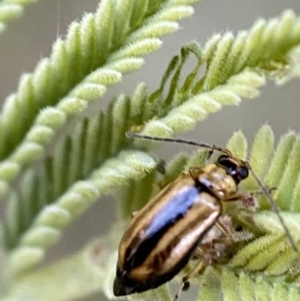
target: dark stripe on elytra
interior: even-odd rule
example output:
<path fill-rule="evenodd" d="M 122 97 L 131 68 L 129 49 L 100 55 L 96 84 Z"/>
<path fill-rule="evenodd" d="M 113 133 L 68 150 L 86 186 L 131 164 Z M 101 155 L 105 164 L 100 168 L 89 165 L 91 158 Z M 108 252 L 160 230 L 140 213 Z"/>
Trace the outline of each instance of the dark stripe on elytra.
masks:
<path fill-rule="evenodd" d="M 165 187 L 156 197 L 154 202 L 150 201 L 146 206 L 147 210 L 137 216 L 134 220 L 130 225 L 123 238 L 127 243 L 126 248 L 131 248 L 132 244 L 139 243 L 140 238 L 136 234 L 140 233 L 150 225 L 155 218 L 157 213 L 160 212 L 169 201 L 167 199 L 169 193 L 175 191 L 179 192 L 187 187 L 193 187 L 199 189 L 198 192 L 205 191 L 210 192 L 204 185 L 196 181 L 189 176 L 185 177 L 183 176 L 178 178 L 173 182 Z M 160 204 L 164 198 L 164 207 Z M 150 214 L 149 213 L 150 211 L 152 214 L 152 218 L 149 218 Z M 193 183 L 191 186 L 191 182 Z"/>
<path fill-rule="evenodd" d="M 173 226 L 174 229 L 170 229 L 171 232 L 174 231 L 176 227 L 180 227 L 182 230 L 177 234 L 172 237 L 171 235 L 170 237 L 171 239 L 167 241 L 163 236 L 160 242 L 164 242 L 165 246 L 169 248 L 170 248 L 170 250 L 164 249 L 163 253 L 169 254 L 172 249 L 177 245 L 183 237 L 185 237 L 188 232 L 192 232 L 195 228 L 199 227 L 199 224 L 202 224 L 200 220 L 196 218 L 189 220 L 189 223 L 184 226 L 179 226 L 179 223 L 178 223 L 174 225 Z M 218 215 L 212 220 L 210 225 L 206 226 L 202 233 L 195 242 L 196 247 L 200 241 L 209 230 L 211 229 L 221 212 L 221 210 Z M 157 256 L 158 254 L 155 254 L 155 248 L 152 249 L 153 257 Z M 161 254 L 160 255 L 164 256 L 165 255 Z M 190 250 L 186 250 L 188 251 L 187 254 Z M 176 264 L 176 262 L 173 263 Z"/>
<path fill-rule="evenodd" d="M 157 201 L 150 205 L 150 203 L 146 204 L 147 210 L 147 211 L 142 214 L 138 213 L 138 217 L 134 218 L 134 219 L 125 233 L 123 237 L 123 241 L 128 243 L 127 244 L 126 248 L 132 249 L 130 248 L 138 243 L 139 243 L 140 237 L 135 234 L 142 232 L 144 228 L 148 227 L 151 223 L 153 219 L 149 219 L 148 213 L 152 211 L 154 207 L 158 207 L 158 213 L 162 208 L 162 206 L 157 205 L 160 201 L 162 199 L 171 191 L 173 190 L 175 185 L 169 185 L 163 189 L 166 189 L 166 191 L 162 190 L 160 193 L 164 192 L 163 194 L 159 194 L 160 196 L 161 197 L 156 196 Z M 140 224 L 144 226 L 141 228 Z M 154 217 L 155 219 L 155 214 Z"/>
<path fill-rule="evenodd" d="M 156 202 L 155 202 L 152 204 L 146 204 L 148 211 L 143 214 L 137 218 L 136 218 L 134 222 L 131 226 L 131 228 L 134 228 L 143 221 L 144 221 L 145 217 L 149 211 L 153 210 L 153 208 L 157 206 L 157 205 L 160 201 L 160 199 L 164 198 L 169 192 L 170 191 L 174 190 L 174 183 L 172 183 L 168 185 L 161 191 L 164 191 L 164 193 L 162 194 L 160 194 L 161 192 L 158 195 L 160 195 L 160 198 L 157 197 L 159 196 L 156 196 Z M 165 189 L 166 189 L 165 192 L 164 189 Z M 176 185 L 177 187 L 177 182 Z"/>
<path fill-rule="evenodd" d="M 167 203 L 158 213 L 155 219 L 151 222 L 149 228 L 144 230 L 148 233 L 148 237 L 145 239 L 137 246 L 138 242 L 133 239 L 126 251 L 125 256 L 125 261 L 124 266 L 125 270 L 129 270 L 138 266 L 142 264 L 149 255 L 156 247 L 161 239 L 168 231 L 172 231 L 171 227 L 176 227 L 176 224 L 183 218 L 193 205 L 196 197 L 202 192 L 209 192 L 205 186 L 199 183 L 198 185 L 189 187 L 189 190 L 183 192 L 182 195 L 178 195 L 173 201 Z M 199 224 L 199 221 L 196 221 L 195 224 Z M 188 229 L 183 229 L 183 232 Z"/>

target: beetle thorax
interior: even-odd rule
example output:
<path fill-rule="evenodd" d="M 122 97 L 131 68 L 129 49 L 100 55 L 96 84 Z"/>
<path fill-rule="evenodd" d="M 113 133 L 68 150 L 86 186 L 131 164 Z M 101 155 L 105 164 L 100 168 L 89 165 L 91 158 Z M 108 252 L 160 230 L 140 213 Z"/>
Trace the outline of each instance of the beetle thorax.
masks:
<path fill-rule="evenodd" d="M 224 168 L 220 167 L 213 163 L 207 165 L 203 168 L 201 170 L 197 176 L 197 180 L 208 188 L 213 194 L 221 199 L 225 198 L 234 194 L 237 192 L 237 186 L 234 180 L 231 176 L 227 174 L 226 170 Z"/>

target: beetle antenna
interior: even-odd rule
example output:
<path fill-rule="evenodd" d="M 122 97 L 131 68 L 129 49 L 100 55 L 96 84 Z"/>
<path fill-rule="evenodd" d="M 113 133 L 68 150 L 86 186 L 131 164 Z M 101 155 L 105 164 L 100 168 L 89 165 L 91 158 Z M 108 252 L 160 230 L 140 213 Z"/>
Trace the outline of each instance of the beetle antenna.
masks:
<path fill-rule="evenodd" d="M 248 162 L 246 162 L 247 166 L 257 183 L 260 187 L 267 198 L 273 210 L 276 214 L 283 228 L 284 229 L 292 247 L 298 254 L 299 252 L 299 251 L 291 234 L 282 217 L 280 213 L 280 211 L 269 190 L 267 189 L 260 179 L 255 173 Z"/>
<path fill-rule="evenodd" d="M 130 132 L 126 132 L 126 136 L 129 138 L 136 138 L 150 140 L 156 141 L 171 142 L 177 143 L 190 145 L 197 146 L 210 149 L 212 152 L 216 150 L 224 153 L 231 157 L 233 157 L 232 153 L 227 149 L 225 148 L 214 145 L 210 145 L 205 143 L 200 143 L 195 141 L 182 139 L 178 138 L 164 138 L 152 136 L 144 135 L 142 135 L 138 133 Z"/>

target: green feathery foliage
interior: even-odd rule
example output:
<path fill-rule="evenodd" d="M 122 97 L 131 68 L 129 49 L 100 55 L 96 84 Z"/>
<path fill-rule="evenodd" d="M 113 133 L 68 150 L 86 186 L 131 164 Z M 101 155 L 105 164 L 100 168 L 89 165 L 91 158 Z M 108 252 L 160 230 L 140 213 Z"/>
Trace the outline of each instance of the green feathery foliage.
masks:
<path fill-rule="evenodd" d="M 0 4 L 0 33 L 1 33 L 5 30 L 6 26 L 6 24 L 22 15 L 23 11 L 23 7 L 24 7 L 37 1 L 35 0 L 2 0 Z"/>
<path fill-rule="evenodd" d="M 251 98 L 259 95 L 257 88 L 265 83 L 265 76 L 277 79 L 289 78 L 293 74 L 293 69 L 287 74 L 286 66 L 297 69 L 295 61 L 299 60 L 300 23 L 292 11 L 287 11 L 280 20 L 273 20 L 269 22 L 262 20 L 257 21 L 249 31 L 241 31 L 236 38 L 230 33 L 223 35 L 214 35 L 207 43 L 202 51 L 194 44 L 189 47 L 192 49 L 182 49 L 194 52 L 199 57 L 199 62 L 196 68 L 187 78 L 182 87 L 178 87 L 179 76 L 174 76 L 169 93 L 166 99 L 162 99 L 162 94 L 158 92 L 158 96 L 160 103 L 165 110 L 159 115 L 159 119 L 147 123 L 141 134 L 166 137 L 175 133 L 189 130 L 195 126 L 196 122 L 204 119 L 210 113 L 218 110 L 224 105 L 239 104 L 242 97 Z M 205 74 L 197 81 L 197 71 L 206 63 Z M 186 54 L 182 54 L 184 62 Z"/>
<path fill-rule="evenodd" d="M 107 109 L 85 118 L 75 117 L 93 101 L 103 95 L 108 87 L 120 81 L 123 74 L 139 68 L 143 62 L 142 56 L 158 48 L 161 43 L 159 37 L 178 28 L 177 20 L 191 14 L 193 0 L 142 1 L 124 0 L 120 1 L 102 0 L 96 14 L 87 14 L 80 23 L 72 22 L 66 39 L 55 43 L 51 57 L 40 62 L 32 74 L 23 76 L 18 91 L 7 99 L 0 117 L 0 180 L 0 194 L 8 193 L 6 214 L 2 221 L 1 245 L 4 252 L 5 265 L 1 276 L 5 290 L 4 301 L 45 300 L 69 300 L 86 296 L 95 291 L 102 291 L 108 298 L 112 298 L 112 286 L 117 256 L 117 246 L 127 220 L 133 211 L 139 209 L 162 187 L 191 166 L 205 165 L 207 151 L 200 150 L 190 158 L 182 153 L 168 163 L 162 176 L 157 171 L 164 167 L 161 162 L 157 162 L 147 153 L 154 143 L 126 138 L 126 131 L 137 131 L 147 135 L 165 137 L 191 129 L 196 123 L 226 105 L 238 105 L 243 98 L 253 98 L 259 94 L 258 88 L 265 84 L 267 78 L 283 81 L 299 75 L 297 64 L 300 42 L 300 18 L 288 10 L 281 18 L 268 21 L 260 20 L 248 31 L 241 32 L 235 37 L 230 33 L 213 36 L 203 48 L 194 42 L 184 46 L 180 55 L 172 59 L 159 88 L 150 94 L 144 84 L 140 84 L 131 97 L 122 95 L 112 100 Z M 200 285 L 199 300 L 217 300 L 223 294 L 225 300 L 271 300 L 276 294 L 296 301 L 299 297 L 300 263 L 299 255 L 291 247 L 283 229 L 266 198 L 261 196 L 256 199 L 257 207 L 238 206 L 236 202 L 223 207 L 233 227 L 235 242 L 228 247 L 215 266 L 209 267 L 196 280 Z M 257 134 L 251 150 L 250 162 L 255 172 L 267 187 L 277 186 L 276 200 L 286 224 L 296 244 L 300 248 L 298 196 L 300 192 L 299 136 L 290 131 L 282 138 L 274 152 L 274 133 L 265 125 Z M 42 262 L 49 247 L 58 242 L 66 227 L 103 195 L 115 193 L 117 187 L 121 189 L 119 205 L 120 223 L 115 225 L 107 236 L 93 242 L 76 254 L 52 265 L 37 269 L 37 264 Z M 240 131 L 232 136 L 227 146 L 237 157 L 247 159 L 247 140 Z M 172 299 L 167 286 L 139 295 L 134 299 L 143 300 L 152 294 L 151 298 L 168 301 Z M 181 70 L 192 53 L 197 58 L 196 67 L 182 79 Z M 69 136 L 58 137 L 58 132 L 72 116 L 76 127 Z M 240 188 L 245 192 L 259 189 L 257 184 L 251 176 Z M 18 178 L 18 187 L 12 191 L 9 183 Z M 46 146 L 51 143 L 54 152 L 46 156 Z M 234 231 L 236 225 L 242 225 L 243 232 Z M 199 78 L 200 68 L 205 67 L 205 73 Z"/>
<path fill-rule="evenodd" d="M 18 91 L 7 98 L 0 119 L 0 159 L 4 161 L 0 165 L 0 196 L 7 192 L 9 183 L 18 177 L 24 166 L 31 164 L 44 155 L 46 147 L 71 117 L 83 111 L 92 101 L 97 99 L 105 93 L 108 87 L 121 81 L 123 74 L 140 68 L 144 61 L 143 56 L 156 50 L 161 46 L 162 42 L 159 38 L 178 29 L 177 21 L 192 14 L 194 10 L 189 5 L 197 0 L 172 1 L 152 0 L 142 0 L 138 6 L 134 0 L 122 0 L 116 5 L 114 0 L 102 0 L 96 13 L 86 14 L 80 22 L 72 22 L 65 40 L 58 39 L 54 44 L 51 56 L 40 61 L 32 74 L 24 74 L 21 79 Z"/>
<path fill-rule="evenodd" d="M 72 138 L 68 137 L 61 142 L 54 151 L 53 157 L 46 158 L 43 162 L 43 168 L 37 172 L 31 170 L 25 174 L 23 181 L 18 192 L 13 192 L 8 200 L 8 209 L 6 218 L 3 224 L 3 241 L 6 249 L 10 251 L 10 256 L 13 267 L 9 265 L 9 270 L 20 271 L 37 263 L 43 258 L 44 250 L 57 241 L 65 227 L 103 194 L 107 193 L 127 180 L 141 177 L 145 172 L 155 168 L 155 163 L 152 158 L 140 151 L 125 150 L 131 141 L 125 137 L 125 132 L 133 124 L 142 119 L 145 114 L 149 114 L 148 110 L 141 111 L 139 115 L 135 115 L 128 97 L 121 96 L 113 102 L 105 115 L 101 112 L 92 118 L 86 119 L 79 124 Z M 139 108 L 143 104 L 135 103 Z M 24 261 L 24 256 L 31 258 Z M 140 97 L 140 101 L 145 99 Z M 118 128 L 114 125 L 118 124 Z"/>

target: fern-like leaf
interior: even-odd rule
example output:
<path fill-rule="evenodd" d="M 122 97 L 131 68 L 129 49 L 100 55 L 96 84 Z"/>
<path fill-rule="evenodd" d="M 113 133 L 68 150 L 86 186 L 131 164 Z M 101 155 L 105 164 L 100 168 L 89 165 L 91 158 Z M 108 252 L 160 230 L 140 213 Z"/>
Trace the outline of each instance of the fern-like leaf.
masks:
<path fill-rule="evenodd" d="M 238 105 L 242 98 L 253 98 L 259 94 L 258 88 L 264 84 L 266 76 L 277 79 L 285 76 L 287 67 L 294 68 L 299 57 L 297 51 L 300 41 L 300 20 L 292 11 L 286 11 L 280 19 L 275 19 L 268 22 L 261 20 L 256 23 L 248 32 L 244 31 L 239 33 L 235 39 L 230 32 L 223 36 L 219 35 L 212 36 L 202 51 L 195 43 L 182 50 L 188 52 L 194 52 L 200 61 L 194 71 L 190 74 L 182 87 L 178 85 L 179 76 L 174 76 L 167 99 L 164 99 L 161 88 L 155 95 L 156 99 L 165 110 L 160 111 L 159 119 L 147 123 L 142 132 L 144 135 L 167 137 L 175 133 L 186 131 L 194 127 L 197 121 L 203 120 L 211 112 L 217 111 L 224 105 Z M 198 80 L 195 75 L 198 69 L 206 63 L 206 71 L 203 77 Z M 182 65 L 179 65 L 177 73 L 180 73 Z M 290 72 L 295 76 L 300 74 Z M 166 101 L 172 99 L 172 104 Z"/>
<path fill-rule="evenodd" d="M 32 74 L 22 75 L 18 91 L 7 98 L 0 119 L 0 158 L 5 161 L 0 164 L 1 181 L 0 186 L 0 196 L 7 191 L 9 182 L 16 178 L 24 166 L 40 158 L 45 152 L 45 147 L 69 119 L 71 117 L 83 111 L 91 101 L 101 97 L 106 91 L 108 87 L 120 81 L 123 74 L 138 69 L 143 63 L 143 56 L 156 50 L 160 47 L 162 42 L 159 38 L 178 29 L 177 21 L 192 14 L 193 10 L 188 4 L 195 2 L 190 0 L 182 1 L 149 1 L 143 0 L 137 7 L 134 0 L 118 1 L 118 5 L 112 0 L 100 1 L 98 10 L 93 14 L 86 14 L 80 22 L 73 22 L 70 26 L 67 36 L 65 40 L 57 40 L 53 47 L 51 56 L 41 60 Z M 122 20 L 127 22 L 121 25 Z"/>
<path fill-rule="evenodd" d="M 146 172 L 152 170 L 155 166 L 155 162 L 148 156 L 140 151 L 122 150 L 130 145 L 130 140 L 126 139 L 125 132 L 134 124 L 149 114 L 150 107 L 136 114 L 133 106 L 141 107 L 144 100 L 145 89 L 141 87 L 137 92 L 136 98 L 130 99 L 122 96 L 112 102 L 106 114 L 100 113 L 89 119 L 84 120 L 78 127 L 73 136 L 62 140 L 55 150 L 53 157 L 46 158 L 43 163 L 43 168 L 39 171 L 29 171 L 25 176 L 20 190 L 12 193 L 8 201 L 8 209 L 6 218 L 3 224 L 3 245 L 10 251 L 8 268 L 11 272 L 18 273 L 31 267 L 42 260 L 45 250 L 59 239 L 61 233 L 69 223 L 91 205 L 101 195 L 109 193 L 119 186 L 127 181 L 144 176 Z M 24 260 L 28 255 L 32 260 Z"/>
<path fill-rule="evenodd" d="M 299 299 L 299 289 L 296 284 L 283 284 L 279 278 L 276 282 L 274 279 L 266 279 L 265 277 L 261 276 L 252 277 L 246 273 L 235 274 L 235 273 L 227 269 L 220 271 L 209 267 L 205 272 L 203 285 L 199 292 L 199 301 L 216 300 L 221 296 L 226 300 L 234 301 L 263 300 L 267 301 L 282 300 L 294 301 Z"/>

